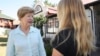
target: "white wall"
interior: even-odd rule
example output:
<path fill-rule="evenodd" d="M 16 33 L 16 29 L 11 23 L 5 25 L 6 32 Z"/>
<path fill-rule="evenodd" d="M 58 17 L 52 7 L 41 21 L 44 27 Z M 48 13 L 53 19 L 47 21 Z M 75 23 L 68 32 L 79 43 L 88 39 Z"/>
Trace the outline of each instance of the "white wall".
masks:
<path fill-rule="evenodd" d="M 33 8 L 35 9 L 33 10 L 36 10 L 36 6 L 39 5 L 42 7 L 42 12 L 39 13 L 33 16 L 37 16 L 41 15 L 45 16 L 47 11 L 47 9 L 42 1 L 38 1 Z"/>
<path fill-rule="evenodd" d="M 0 26 L 0 35 L 4 35 L 4 34 L 6 30 L 7 30 L 9 34 L 10 29 L 5 28 L 1 28 Z"/>
<path fill-rule="evenodd" d="M 85 10 L 87 17 L 88 21 L 90 21 L 92 23 L 91 17 L 92 19 L 91 15 L 91 11 L 88 9 Z"/>

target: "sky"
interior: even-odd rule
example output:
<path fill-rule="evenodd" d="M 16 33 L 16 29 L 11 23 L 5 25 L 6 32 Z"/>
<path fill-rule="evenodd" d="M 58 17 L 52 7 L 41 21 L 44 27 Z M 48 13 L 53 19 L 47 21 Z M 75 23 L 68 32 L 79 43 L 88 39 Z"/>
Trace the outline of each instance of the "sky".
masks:
<path fill-rule="evenodd" d="M 20 7 L 24 6 L 28 6 L 32 7 L 32 6 L 34 2 L 33 1 L 35 0 L 0 0 L 0 10 L 2 10 L 2 14 L 4 14 L 13 18 L 14 19 L 18 19 L 17 15 L 17 11 Z M 54 4 L 56 4 L 60 1 L 58 0 L 47 0 L 50 2 Z"/>

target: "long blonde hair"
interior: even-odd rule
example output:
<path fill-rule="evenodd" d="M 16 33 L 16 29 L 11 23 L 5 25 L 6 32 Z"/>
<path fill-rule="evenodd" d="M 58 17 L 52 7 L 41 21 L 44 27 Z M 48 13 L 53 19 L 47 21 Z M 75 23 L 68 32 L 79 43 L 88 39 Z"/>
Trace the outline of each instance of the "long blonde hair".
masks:
<path fill-rule="evenodd" d="M 86 16 L 84 7 L 81 1 L 82 0 L 61 0 L 58 5 L 58 11 L 57 15 L 59 22 L 59 28 L 60 30 L 64 28 L 74 28 L 74 37 L 77 43 L 77 53 L 80 54 L 84 54 L 82 55 L 87 56 L 87 53 L 88 55 L 91 51 L 95 50 L 95 45 L 94 44 L 95 40 L 91 25 L 91 24 L 88 20 Z"/>

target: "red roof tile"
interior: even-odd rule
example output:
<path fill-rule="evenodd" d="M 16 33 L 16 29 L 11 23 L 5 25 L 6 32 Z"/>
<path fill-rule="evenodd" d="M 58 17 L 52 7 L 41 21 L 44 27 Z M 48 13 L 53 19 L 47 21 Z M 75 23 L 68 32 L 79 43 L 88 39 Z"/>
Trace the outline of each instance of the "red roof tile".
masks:
<path fill-rule="evenodd" d="M 86 4 L 91 3 L 99 0 L 82 0 L 83 4 Z"/>
<path fill-rule="evenodd" d="M 55 9 L 48 8 L 48 13 L 55 14 L 57 13 L 57 10 Z"/>

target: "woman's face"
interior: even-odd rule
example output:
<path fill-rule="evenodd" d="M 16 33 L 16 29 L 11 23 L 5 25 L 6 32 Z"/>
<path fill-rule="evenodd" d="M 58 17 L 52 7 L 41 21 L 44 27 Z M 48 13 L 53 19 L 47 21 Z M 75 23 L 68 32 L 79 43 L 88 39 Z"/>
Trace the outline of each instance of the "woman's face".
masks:
<path fill-rule="evenodd" d="M 24 14 L 26 15 L 20 19 L 22 20 L 20 20 L 22 24 L 22 25 L 31 26 L 33 22 L 33 13 L 26 13 L 28 14 Z"/>

